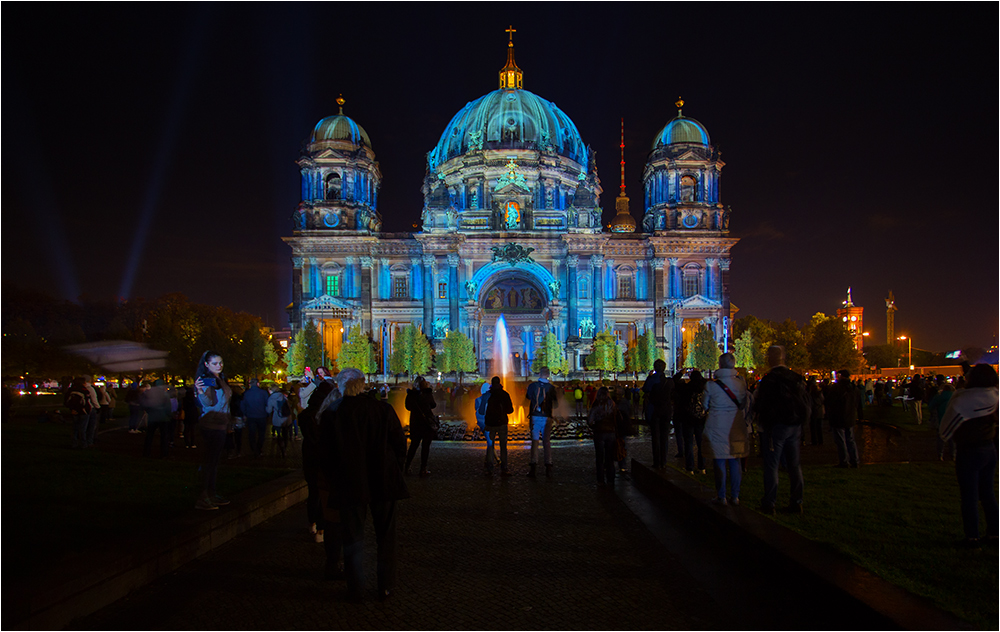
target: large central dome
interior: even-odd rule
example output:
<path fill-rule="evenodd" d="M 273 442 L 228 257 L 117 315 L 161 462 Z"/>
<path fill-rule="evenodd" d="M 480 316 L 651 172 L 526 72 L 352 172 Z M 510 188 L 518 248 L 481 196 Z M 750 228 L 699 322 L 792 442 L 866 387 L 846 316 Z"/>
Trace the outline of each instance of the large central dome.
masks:
<path fill-rule="evenodd" d="M 586 168 L 588 152 L 573 121 L 554 104 L 524 89 L 497 89 L 468 104 L 454 116 L 429 156 L 429 162 L 432 169 L 455 157 L 477 150 L 514 148 L 553 152 L 566 157 Z"/>

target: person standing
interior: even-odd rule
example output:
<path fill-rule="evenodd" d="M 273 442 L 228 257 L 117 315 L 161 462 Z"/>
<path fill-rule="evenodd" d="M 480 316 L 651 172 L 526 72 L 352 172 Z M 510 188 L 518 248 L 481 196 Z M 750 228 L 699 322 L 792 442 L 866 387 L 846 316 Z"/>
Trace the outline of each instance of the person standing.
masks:
<path fill-rule="evenodd" d="M 719 367 L 714 380 L 705 384 L 703 404 L 707 414 L 705 432 L 713 453 L 713 465 L 716 487 L 716 502 L 727 505 L 727 471 L 730 489 L 729 502 L 738 506 L 741 484 L 741 466 L 740 459 L 749 453 L 745 421 L 742 413 L 747 401 L 747 385 L 735 370 L 735 356 L 731 353 L 723 353 L 719 359 Z"/>
<path fill-rule="evenodd" d="M 686 471 L 690 474 L 694 474 L 696 469 L 705 474 L 705 464 L 702 449 L 702 440 L 705 422 L 705 413 L 703 403 L 703 396 L 706 381 L 698 370 L 692 370 L 686 384 L 679 376 L 675 376 L 676 386 L 674 393 L 674 409 L 675 429 L 678 425 L 683 439 L 683 450 Z M 695 460 L 695 452 L 697 448 L 697 460 Z"/>
<path fill-rule="evenodd" d="M 336 390 L 335 382 L 320 379 L 305 408 L 298 416 L 303 438 L 302 443 L 302 467 L 308 494 L 306 505 L 309 528 L 317 543 L 323 543 L 325 539 L 325 528 L 319 490 L 320 452 L 319 442 L 318 411 L 330 393 Z M 335 564 L 340 560 L 333 560 Z"/>
<path fill-rule="evenodd" d="M 503 388 L 499 376 L 494 376 L 491 381 L 491 385 L 488 394 L 488 398 L 485 402 L 485 418 L 486 428 L 493 438 L 487 449 L 487 462 L 491 462 L 494 458 L 494 445 L 498 440 L 500 444 L 500 454 L 501 476 L 509 476 L 507 453 L 508 425 L 508 415 L 513 413 L 513 406 L 510 396 Z"/>
<path fill-rule="evenodd" d="M 961 547 L 975 548 L 981 546 L 986 539 L 996 540 L 998 536 L 998 504 L 994 490 L 998 459 L 997 449 L 995 444 L 998 416 L 998 377 L 996 371 L 988 364 L 977 364 L 968 373 L 965 388 L 957 391 L 952 395 L 940 424 L 939 435 L 944 442 L 953 441 L 956 447 L 955 466 L 959 486 L 965 539 L 959 543 Z M 986 522 L 986 536 L 980 540 L 979 503 L 983 506 Z"/>
<path fill-rule="evenodd" d="M 98 428 L 100 417 L 100 404 L 95 387 L 93 386 L 94 380 L 94 376 L 85 376 L 85 387 L 87 391 L 90 407 L 88 417 L 86 436 L 88 447 L 92 447 L 96 442 Z"/>
<path fill-rule="evenodd" d="M 939 433 L 941 421 L 944 417 L 951 398 L 955 391 L 954 387 L 947 383 L 944 375 L 937 375 L 936 379 L 937 391 L 928 404 L 931 417 L 930 423 L 932 428 Z M 938 440 L 938 446 L 939 460 L 944 460 L 944 456 L 945 446 L 949 447 L 953 460 L 955 453 L 954 441 L 945 442 L 940 438 L 940 434 L 937 434 Z"/>
<path fill-rule="evenodd" d="M 778 467 L 783 458 L 790 480 L 790 501 L 787 512 L 802 514 L 803 490 L 804 486 L 800 461 L 800 440 L 802 425 L 809 422 L 810 402 L 803 377 L 785 367 L 785 348 L 779 345 L 771 345 L 767 351 L 767 360 L 771 369 L 761 380 L 755 392 L 754 408 L 757 421 L 762 430 L 761 434 L 764 474 L 764 494 L 760 507 L 764 513 L 774 514 L 778 481 Z"/>
<path fill-rule="evenodd" d="M 922 411 L 924 395 L 923 375 L 918 374 L 912 377 L 909 387 L 905 394 L 913 402 L 915 418 L 918 425 L 922 424 Z"/>
<path fill-rule="evenodd" d="M 143 457 L 151 456 L 154 432 L 160 431 L 160 457 L 165 459 L 168 455 L 168 450 L 172 436 L 170 429 L 171 405 L 163 379 L 157 379 L 152 386 L 140 394 L 140 403 L 147 416 L 147 427 L 143 450 Z"/>
<path fill-rule="evenodd" d="M 557 395 L 555 387 L 549 382 L 550 370 L 546 367 L 542 367 L 539 371 L 539 379 L 528 386 L 526 398 L 530 403 L 529 431 L 531 436 L 531 450 L 528 477 L 536 477 L 538 445 L 540 440 L 543 445 L 543 454 L 546 476 L 551 477 L 553 467 L 551 453 L 551 435 L 553 424 L 553 409 L 557 402 Z"/>
<path fill-rule="evenodd" d="M 825 398 L 823 390 L 820 387 L 815 376 L 810 376 L 807 383 L 807 390 L 810 396 L 811 404 L 810 426 L 811 444 L 815 446 L 823 444 L 823 435 L 822 422 L 825 417 L 825 411 L 824 404 Z"/>
<path fill-rule="evenodd" d="M 437 407 L 433 391 L 423 376 L 417 376 L 413 383 L 413 388 L 406 391 L 405 407 L 410 413 L 410 445 L 405 460 L 404 471 L 409 474 L 412 461 L 419 447 L 421 451 L 419 476 L 425 477 L 431 473 L 427 469 L 430 446 L 433 439 L 437 438 L 437 420 L 433 410 Z"/>
<path fill-rule="evenodd" d="M 129 433 L 135 434 L 140 432 L 138 428 L 143 414 L 142 408 L 139 402 L 141 393 L 140 387 L 137 383 L 133 382 L 130 386 L 125 396 L 125 401 L 129 408 Z"/>
<path fill-rule="evenodd" d="M 619 414 L 617 406 L 611 398 L 607 387 L 602 386 L 597 392 L 593 406 L 591 407 L 587 423 L 591 428 L 595 447 L 596 467 L 596 477 L 598 485 L 613 484 L 615 477 L 615 463 L 617 431 L 619 424 Z"/>
<path fill-rule="evenodd" d="M 264 411 L 270 416 L 272 428 L 277 434 L 276 442 L 282 457 L 284 458 L 289 438 L 293 411 L 287 397 L 277 384 L 273 383 L 269 386 L 269 396 Z"/>
<path fill-rule="evenodd" d="M 484 382 L 481 387 L 481 395 L 474 401 L 475 413 L 478 427 L 482 431 L 487 444 L 487 448 L 484 463 L 484 468 L 487 475 L 491 476 L 498 461 L 493 450 L 493 444 L 496 438 L 494 432 L 487 430 L 485 413 L 487 404 L 489 397 L 490 385 L 488 382 Z"/>
<path fill-rule="evenodd" d="M 264 389 L 260 388 L 258 379 L 250 379 L 250 386 L 243 395 L 242 408 L 248 435 L 248 447 L 255 458 L 259 458 L 261 455 L 265 436 L 267 421 L 267 403 L 269 395 Z"/>
<path fill-rule="evenodd" d="M 72 448 L 87 448 L 86 434 L 90 413 L 90 399 L 85 384 L 85 378 L 78 377 L 73 379 L 65 394 L 64 403 L 73 418 L 72 443 Z"/>
<path fill-rule="evenodd" d="M 842 370 L 837 372 L 837 381 L 829 388 L 826 406 L 827 414 L 834 440 L 838 453 L 838 468 L 857 468 L 859 465 L 857 448 L 853 431 L 856 424 L 861 417 L 862 403 L 860 394 L 850 380 L 850 371 Z"/>
<path fill-rule="evenodd" d="M 579 382 L 574 389 L 575 411 L 578 418 L 582 419 L 586 416 L 586 412 L 584 402 L 584 392 Z"/>
<path fill-rule="evenodd" d="M 673 403 L 674 380 L 665 375 L 666 364 L 664 360 L 656 359 L 653 365 L 653 371 L 645 380 L 642 390 L 645 395 L 645 409 L 644 416 L 652 434 L 653 468 L 662 468 L 666 466 L 668 451 L 668 431 L 673 415 Z M 681 443 L 680 432 L 675 431 L 675 439 L 680 447 Z"/>
<path fill-rule="evenodd" d="M 203 353 L 196 371 L 195 387 L 202 412 L 198 422 L 202 435 L 205 457 L 202 469 L 205 486 L 194 508 L 202 510 L 216 510 L 220 506 L 229 504 L 228 500 L 218 494 L 216 489 L 217 471 L 229 426 L 233 422 L 230 413 L 230 403 L 232 392 L 223 371 L 224 365 L 221 355 L 210 350 Z"/>
<path fill-rule="evenodd" d="M 364 525 L 367 512 L 371 511 L 377 543 L 377 574 L 378 596 L 381 601 L 389 598 L 395 586 L 397 572 L 396 543 L 397 501 L 408 498 L 409 494 L 402 476 L 401 464 L 406 450 L 406 440 L 399 420 L 391 406 L 365 394 L 365 378 L 358 369 L 344 368 L 337 376 L 343 395 L 338 406 L 324 410 L 320 418 L 320 440 L 323 446 L 321 466 L 330 489 L 328 505 L 338 510 L 340 516 L 348 599 L 354 602 L 362 602 L 364 595 Z"/>

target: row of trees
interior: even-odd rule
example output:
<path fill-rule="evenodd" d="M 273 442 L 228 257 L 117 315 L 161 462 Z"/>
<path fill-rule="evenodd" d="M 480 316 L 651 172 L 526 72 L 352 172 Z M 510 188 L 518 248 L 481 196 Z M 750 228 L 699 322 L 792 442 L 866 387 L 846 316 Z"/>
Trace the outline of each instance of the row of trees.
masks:
<path fill-rule="evenodd" d="M 155 349 L 169 352 L 166 368 L 155 372 L 158 376 L 192 375 L 203 351 L 210 349 L 220 352 L 225 361 L 227 374 L 233 377 L 267 376 L 280 366 L 280 354 L 259 317 L 226 308 L 192 303 L 183 294 L 170 294 L 151 300 L 141 298 L 127 301 L 95 300 L 84 297 L 78 302 L 64 301 L 5 285 L 3 292 L 3 374 L 6 379 L 29 375 L 38 380 L 53 379 L 66 374 L 103 373 L 101 369 L 63 351 L 65 345 L 106 340 L 125 340 L 146 344 Z"/>

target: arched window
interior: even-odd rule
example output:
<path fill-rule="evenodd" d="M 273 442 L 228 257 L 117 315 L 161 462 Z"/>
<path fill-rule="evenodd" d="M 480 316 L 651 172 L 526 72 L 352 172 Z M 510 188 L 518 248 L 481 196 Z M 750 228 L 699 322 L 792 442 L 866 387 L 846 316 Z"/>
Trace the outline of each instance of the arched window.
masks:
<path fill-rule="evenodd" d="M 336 173 L 331 173 L 326 176 L 325 199 L 332 200 L 337 200 L 341 199 L 342 182 L 340 174 L 335 172 Z"/>
<path fill-rule="evenodd" d="M 616 298 L 623 300 L 635 300 L 635 272 L 631 267 L 625 266 L 620 266 L 617 270 L 617 289 Z"/>
<path fill-rule="evenodd" d="M 696 264 L 692 263 L 687 265 L 683 269 L 683 295 L 685 298 L 693 296 L 700 293 L 701 268 Z"/>
<path fill-rule="evenodd" d="M 680 197 L 682 202 L 695 202 L 696 179 L 692 176 L 687 175 L 681 177 L 681 188 L 680 186 L 681 193 Z"/>

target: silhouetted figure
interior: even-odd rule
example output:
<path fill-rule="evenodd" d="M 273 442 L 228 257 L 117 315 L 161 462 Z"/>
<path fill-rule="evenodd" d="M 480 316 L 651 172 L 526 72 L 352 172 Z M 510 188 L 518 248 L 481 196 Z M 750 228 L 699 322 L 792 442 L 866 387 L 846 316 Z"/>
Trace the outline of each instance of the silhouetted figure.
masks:
<path fill-rule="evenodd" d="M 849 371 L 843 370 L 837 372 L 837 380 L 828 391 L 826 405 L 826 409 L 829 422 L 838 454 L 838 467 L 845 468 L 857 468 L 859 463 L 857 448 L 854 435 L 854 426 L 861 417 L 862 397 L 851 381 Z"/>
<path fill-rule="evenodd" d="M 425 477 L 430 474 L 427 465 L 431 442 L 437 437 L 438 423 L 433 410 L 436 406 L 433 391 L 422 376 L 418 376 L 413 383 L 413 388 L 406 391 L 405 407 L 410 413 L 410 446 L 406 456 L 404 471 L 409 474 L 411 464 L 418 448 L 421 447 L 419 476 Z"/>
<path fill-rule="evenodd" d="M 675 381 L 665 375 L 666 363 L 661 359 L 657 359 L 654 363 L 652 372 L 647 378 L 642 388 L 645 398 L 645 406 L 644 415 L 651 432 L 653 456 L 653 468 L 660 468 L 665 467 L 668 454 L 668 433 L 673 413 L 673 392 L 675 388 Z M 679 432 L 674 432 L 680 450 L 681 441 Z"/>

